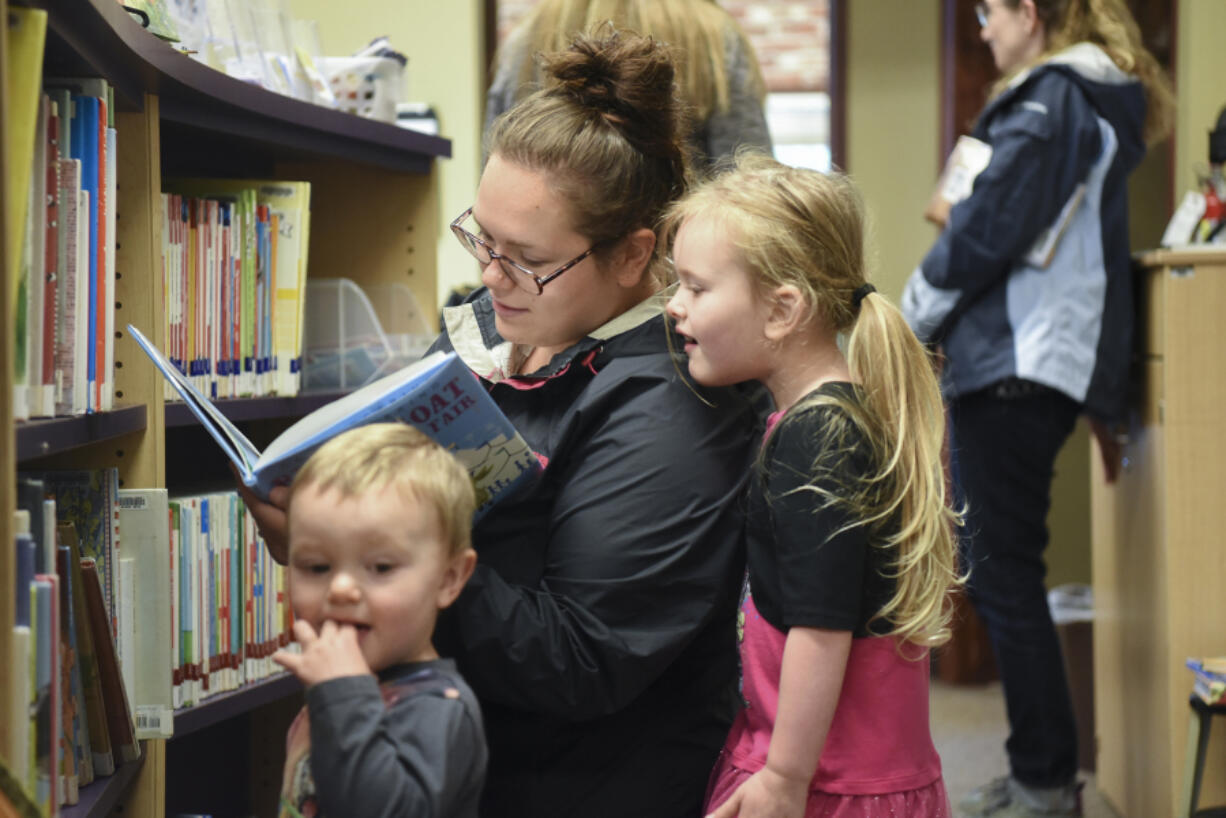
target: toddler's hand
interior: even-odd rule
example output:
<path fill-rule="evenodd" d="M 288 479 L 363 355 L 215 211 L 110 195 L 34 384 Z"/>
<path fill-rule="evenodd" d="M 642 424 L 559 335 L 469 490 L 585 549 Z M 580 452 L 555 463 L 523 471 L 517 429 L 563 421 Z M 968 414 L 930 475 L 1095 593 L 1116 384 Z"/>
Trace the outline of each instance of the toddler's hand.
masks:
<path fill-rule="evenodd" d="M 763 768 L 748 779 L 720 806 L 705 818 L 777 818 L 803 818 L 807 801 L 809 782 L 786 777 L 768 768 Z"/>
<path fill-rule="evenodd" d="M 331 620 L 325 621 L 318 635 L 306 620 L 295 620 L 293 627 L 294 637 L 303 647 L 301 655 L 281 650 L 273 654 L 273 660 L 296 675 L 303 684 L 308 687 L 331 679 L 359 675 L 368 675 L 372 672 L 365 659 L 358 643 L 356 629 L 351 625 L 338 625 Z"/>

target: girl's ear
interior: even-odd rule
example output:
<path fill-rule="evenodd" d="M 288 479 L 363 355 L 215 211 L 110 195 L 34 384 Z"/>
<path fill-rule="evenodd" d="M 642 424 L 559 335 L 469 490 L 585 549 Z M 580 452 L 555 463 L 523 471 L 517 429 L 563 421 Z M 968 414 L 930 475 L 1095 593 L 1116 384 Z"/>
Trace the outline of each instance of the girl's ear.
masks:
<path fill-rule="evenodd" d="M 656 244 L 656 233 L 648 228 L 641 228 L 632 232 L 622 239 L 618 252 L 616 271 L 617 282 L 623 287 L 632 288 L 639 286 L 653 254 Z"/>
<path fill-rule="evenodd" d="M 785 284 L 776 288 L 767 295 L 767 313 L 764 333 L 768 341 L 778 342 L 794 332 L 807 320 L 808 306 L 806 299 L 799 289 L 793 285 Z"/>

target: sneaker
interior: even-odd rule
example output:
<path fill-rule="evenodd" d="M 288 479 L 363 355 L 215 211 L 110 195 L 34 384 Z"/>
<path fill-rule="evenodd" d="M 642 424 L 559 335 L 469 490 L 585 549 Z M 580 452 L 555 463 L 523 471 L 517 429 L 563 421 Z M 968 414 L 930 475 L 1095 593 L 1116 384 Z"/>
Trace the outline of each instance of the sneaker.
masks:
<path fill-rule="evenodd" d="M 1011 777 L 1006 775 L 994 779 L 989 782 L 970 791 L 958 804 L 960 812 L 967 818 L 978 818 L 992 814 L 997 810 L 1009 804 L 1011 799 L 1009 784 Z"/>
<path fill-rule="evenodd" d="M 1034 788 L 1022 784 L 1009 775 L 996 779 L 970 792 L 958 805 L 966 818 L 1069 818 L 1081 816 L 1080 782 L 1057 788 Z"/>

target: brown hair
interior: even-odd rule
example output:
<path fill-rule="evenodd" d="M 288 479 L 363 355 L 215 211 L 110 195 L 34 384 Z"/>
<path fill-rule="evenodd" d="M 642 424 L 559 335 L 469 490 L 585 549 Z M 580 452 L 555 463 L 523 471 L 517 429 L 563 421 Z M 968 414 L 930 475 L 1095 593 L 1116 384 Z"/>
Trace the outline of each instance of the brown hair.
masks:
<path fill-rule="evenodd" d="M 857 187 L 844 175 L 790 167 L 764 156 L 743 152 L 732 170 L 702 185 L 671 209 L 665 221 L 670 237 L 683 222 L 696 217 L 715 220 L 763 295 L 782 285 L 793 285 L 803 293 L 812 319 L 845 335 L 850 378 L 857 384 L 858 401 L 826 393 L 798 402 L 788 413 L 819 405 L 839 406 L 826 432 L 839 442 L 812 466 L 820 474 L 839 474 L 837 460 L 847 452 L 852 423 L 872 448 L 874 469 L 834 497 L 813 484 L 804 488 L 819 493 L 824 504 L 845 507 L 871 532 L 874 543 L 890 552 L 889 576 L 897 582 L 894 595 L 876 614 L 900 640 L 932 646 L 949 639 L 950 591 L 960 583 L 955 562 L 956 529 L 962 519 L 947 501 L 942 456 L 944 408 L 932 361 L 896 307 L 883 295 L 871 292 L 857 303 L 852 296 L 865 284 L 864 205 Z"/>
<path fill-rule="evenodd" d="M 1056 53 L 1078 43 L 1086 42 L 1098 45 L 1123 72 L 1137 77 L 1143 87 L 1147 104 L 1144 138 L 1149 146 L 1161 141 L 1170 134 L 1174 119 L 1175 100 L 1170 81 L 1156 59 L 1143 45 L 1138 25 L 1123 0 L 1031 0 L 1046 31 L 1045 51 L 1034 63 L 1043 62 Z M 1004 78 L 994 86 L 993 96 L 1004 90 L 1011 76 Z M 1016 9 L 1022 0 L 1001 0 L 1008 8 Z"/>
<path fill-rule="evenodd" d="M 469 473 L 458 460 L 421 431 L 404 423 L 376 423 L 355 428 L 336 436 L 319 448 L 298 471 L 290 487 L 290 505 L 299 490 L 310 484 L 320 491 L 335 489 L 344 497 L 351 497 L 393 486 L 404 491 L 424 506 L 432 507 L 436 511 L 444 539 L 449 544 L 451 556 L 458 554 L 471 546 L 471 527 L 475 506 L 475 494 Z"/>
<path fill-rule="evenodd" d="M 556 190 L 572 205 L 574 229 L 604 251 L 633 231 L 644 227 L 655 230 L 666 207 L 686 190 L 690 177 L 685 115 L 674 91 L 674 66 L 668 49 L 656 40 L 604 27 L 594 35 L 576 37 L 569 49 L 542 58 L 549 84 L 497 118 L 489 133 L 489 152 L 522 166 L 549 173 Z M 662 260 L 663 242 L 657 241 L 649 271 L 661 285 L 665 279 Z"/>

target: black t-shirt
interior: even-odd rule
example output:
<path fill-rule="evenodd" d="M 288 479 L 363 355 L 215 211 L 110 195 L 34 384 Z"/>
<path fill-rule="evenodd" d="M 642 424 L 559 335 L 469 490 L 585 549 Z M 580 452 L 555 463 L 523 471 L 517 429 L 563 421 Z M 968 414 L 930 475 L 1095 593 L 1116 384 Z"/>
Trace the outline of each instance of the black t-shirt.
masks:
<path fill-rule="evenodd" d="M 849 508 L 830 502 L 829 496 L 845 497 L 872 473 L 873 456 L 867 440 L 845 411 L 834 404 L 796 408 L 784 416 L 767 440 L 749 489 L 747 530 L 749 577 L 755 606 L 768 623 L 782 631 L 798 626 L 851 631 L 858 637 L 888 632 L 888 622 L 869 622 L 891 596 L 895 583 L 885 576 L 891 554 L 878 546 L 882 533 L 859 523 Z M 813 394 L 841 395 L 856 401 L 855 389 L 851 383 L 833 382 L 821 385 Z"/>

